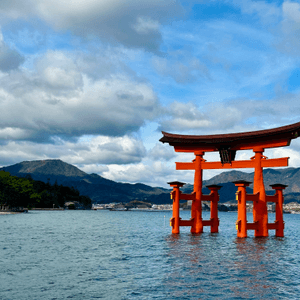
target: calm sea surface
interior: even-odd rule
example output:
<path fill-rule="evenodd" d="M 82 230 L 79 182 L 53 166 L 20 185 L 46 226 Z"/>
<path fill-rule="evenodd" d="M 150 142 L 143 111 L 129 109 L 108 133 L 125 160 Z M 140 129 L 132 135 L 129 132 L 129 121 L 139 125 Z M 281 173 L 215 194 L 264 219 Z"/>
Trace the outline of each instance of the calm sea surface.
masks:
<path fill-rule="evenodd" d="M 173 236 L 168 222 L 172 212 L 122 212 L 100 211 L 35 211 L 27 214 L 9 215 L 0 215 L 0 299 L 139 299 L 300 299 L 300 215 L 284 215 L 286 229 L 284 238 L 274 238 L 274 231 L 270 231 L 270 238 L 254 238 L 251 230 L 249 239 L 236 239 L 235 221 L 237 217 L 236 213 L 219 213 L 220 223 L 220 233 L 210 235 L 208 227 L 202 235 L 191 235 L 188 228 L 183 228 L 180 235 Z M 189 212 L 185 211 L 180 214 L 185 219 L 189 218 Z M 204 213 L 204 218 L 209 219 L 208 213 Z"/>

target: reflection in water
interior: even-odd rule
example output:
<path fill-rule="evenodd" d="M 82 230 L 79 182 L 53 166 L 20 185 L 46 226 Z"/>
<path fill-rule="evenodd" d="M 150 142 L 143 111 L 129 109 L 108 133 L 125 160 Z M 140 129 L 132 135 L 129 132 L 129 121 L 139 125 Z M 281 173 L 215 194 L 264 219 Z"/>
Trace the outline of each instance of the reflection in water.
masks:
<path fill-rule="evenodd" d="M 167 243 L 169 247 L 168 258 L 169 256 L 169 263 L 171 266 L 170 271 L 165 280 L 166 287 L 172 294 L 175 299 L 182 299 L 191 298 L 195 294 L 203 294 L 205 285 L 201 280 L 202 276 L 202 265 L 204 253 L 202 253 L 203 246 L 202 244 L 201 235 L 196 235 L 188 234 L 186 235 L 170 235 L 167 239 Z"/>
<path fill-rule="evenodd" d="M 269 294 L 271 295 L 276 288 L 273 282 L 269 280 L 272 275 L 273 271 L 274 271 L 272 265 L 270 270 L 270 265 L 268 260 L 270 255 L 268 248 L 268 243 L 270 247 L 271 246 L 268 242 L 268 238 L 256 238 L 252 239 L 237 239 L 235 240 L 238 258 L 234 263 L 237 272 L 241 277 L 242 281 L 240 287 L 232 290 L 237 297 L 243 296 L 245 290 L 248 291 L 260 298 L 264 298 Z"/>
<path fill-rule="evenodd" d="M 260 299 L 274 299 L 274 294 L 280 294 L 282 283 L 282 265 L 280 263 L 285 246 L 284 239 L 279 239 L 271 237 L 267 238 L 252 238 L 242 239 L 230 238 L 216 234 L 212 235 L 204 232 L 202 235 L 182 234 L 184 235 L 170 235 L 166 240 L 168 247 L 168 262 L 170 265 L 169 272 L 164 279 L 164 283 L 174 299 L 205 299 L 209 298 L 220 299 L 239 299 L 243 298 Z"/>

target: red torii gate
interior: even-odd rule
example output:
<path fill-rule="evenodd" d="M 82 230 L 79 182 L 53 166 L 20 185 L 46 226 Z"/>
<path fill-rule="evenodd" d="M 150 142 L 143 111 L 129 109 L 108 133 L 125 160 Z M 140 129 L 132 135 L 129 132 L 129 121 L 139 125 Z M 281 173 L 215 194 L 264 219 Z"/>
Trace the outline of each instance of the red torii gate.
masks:
<path fill-rule="evenodd" d="M 174 147 L 175 152 L 195 153 L 195 159 L 191 162 L 176 162 L 176 170 L 195 170 L 194 181 L 194 192 L 191 194 L 182 194 L 179 189 L 185 183 L 177 182 L 171 182 L 169 183 L 173 188 L 172 196 L 173 200 L 173 217 L 171 220 L 172 228 L 172 233 L 179 233 L 179 226 L 191 226 L 191 233 L 199 233 L 203 232 L 203 226 L 211 226 L 211 232 L 218 232 L 217 206 L 219 186 L 214 186 L 208 187 L 211 191 L 211 195 L 202 195 L 202 184 L 203 170 L 210 169 L 219 169 L 254 168 L 254 178 L 253 195 L 246 195 L 246 186 L 250 184 L 249 182 L 240 181 L 234 183 L 238 188 L 237 196 L 238 204 L 238 218 L 237 223 L 238 237 L 247 237 L 247 230 L 255 230 L 255 237 L 264 237 L 268 236 L 268 229 L 276 229 L 276 236 L 283 236 L 283 229 L 284 225 L 282 215 L 282 208 L 283 198 L 282 191 L 286 186 L 278 184 L 272 186 L 276 191 L 275 196 L 266 196 L 263 178 L 263 167 L 283 167 L 288 166 L 288 157 L 272 159 L 269 159 L 263 155 L 264 149 L 271 148 L 289 146 L 291 141 L 299 136 L 300 132 L 300 122 L 294 124 L 273 129 L 229 134 L 205 135 L 181 135 L 162 132 L 163 136 L 160 141 Z M 181 220 L 179 216 L 179 200 L 192 200 L 191 220 Z M 235 161 L 236 150 L 248 150 L 252 149 L 255 155 L 248 160 Z M 273 224 L 268 223 L 267 202 L 276 202 L 276 220 Z M 207 221 L 202 220 L 202 201 L 211 201 L 211 219 Z M 220 155 L 220 162 L 208 162 L 202 158 L 205 152 L 216 152 L 218 151 Z M 253 201 L 253 223 L 247 223 L 246 214 L 246 201 Z"/>

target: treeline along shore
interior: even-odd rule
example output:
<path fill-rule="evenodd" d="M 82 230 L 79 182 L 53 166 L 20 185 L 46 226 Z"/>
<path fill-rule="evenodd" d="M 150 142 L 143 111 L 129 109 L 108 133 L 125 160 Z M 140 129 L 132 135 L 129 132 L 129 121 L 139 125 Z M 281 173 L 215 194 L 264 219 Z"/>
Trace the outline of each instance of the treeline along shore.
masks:
<path fill-rule="evenodd" d="M 0 210 L 16 210 L 26 208 L 26 209 L 43 208 L 64 208 L 68 206 L 72 208 L 90 209 L 92 204 L 91 198 L 81 195 L 78 190 L 72 187 L 67 187 L 56 183 L 52 184 L 34 180 L 29 175 L 24 178 L 13 176 L 8 172 L 4 171 L 0 171 Z"/>

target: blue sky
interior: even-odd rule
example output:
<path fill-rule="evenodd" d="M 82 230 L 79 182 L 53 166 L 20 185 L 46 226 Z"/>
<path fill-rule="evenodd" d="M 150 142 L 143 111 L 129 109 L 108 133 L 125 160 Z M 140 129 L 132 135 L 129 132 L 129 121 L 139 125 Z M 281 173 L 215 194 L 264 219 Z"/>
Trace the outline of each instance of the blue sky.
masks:
<path fill-rule="evenodd" d="M 156 186 L 166 186 L 167 181 L 177 180 L 193 182 L 193 172 L 175 171 L 175 161 L 190 161 L 193 156 L 175 153 L 171 147 L 160 144 L 161 130 L 186 134 L 208 134 L 250 131 L 282 126 L 300 121 L 300 1 L 220 1 L 130 0 L 124 1 L 84 0 L 3 0 L 0 4 L 0 164 L 6 166 L 26 160 L 49 159 L 61 159 L 76 166 L 89 173 L 95 173 L 113 180 L 125 182 L 141 182 Z M 294 139 L 290 147 L 265 151 L 268 157 L 289 156 L 291 167 L 300 167 L 300 141 Z M 238 158 L 249 159 L 253 153 L 239 153 Z M 219 171 L 208 171 L 204 175 L 207 179 Z M 204 158 L 210 160 L 218 159 L 218 155 L 212 154 Z"/>

